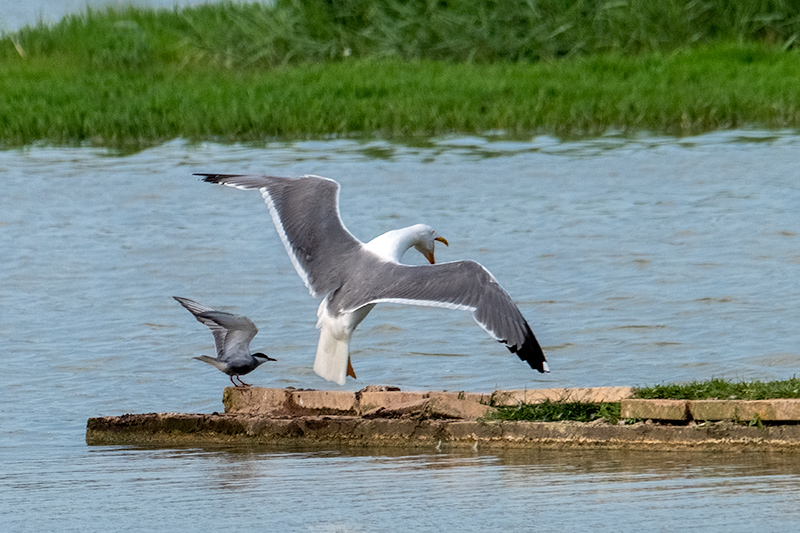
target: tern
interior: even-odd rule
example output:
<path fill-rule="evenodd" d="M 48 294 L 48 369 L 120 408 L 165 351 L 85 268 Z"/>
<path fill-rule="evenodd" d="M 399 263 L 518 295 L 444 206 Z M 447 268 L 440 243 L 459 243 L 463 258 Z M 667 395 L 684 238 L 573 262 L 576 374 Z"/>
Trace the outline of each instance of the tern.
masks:
<path fill-rule="evenodd" d="M 240 376 L 250 373 L 265 362 L 277 360 L 259 352 L 254 354 L 250 354 L 250 343 L 258 331 L 254 323 L 246 317 L 216 310 L 189 299 L 173 296 L 175 300 L 194 315 L 197 320 L 211 329 L 215 341 L 217 357 L 203 355 L 193 358 L 210 364 L 229 376 L 234 387 L 247 387 L 252 386 L 241 380 Z M 235 383 L 234 378 L 238 379 L 239 384 Z"/>

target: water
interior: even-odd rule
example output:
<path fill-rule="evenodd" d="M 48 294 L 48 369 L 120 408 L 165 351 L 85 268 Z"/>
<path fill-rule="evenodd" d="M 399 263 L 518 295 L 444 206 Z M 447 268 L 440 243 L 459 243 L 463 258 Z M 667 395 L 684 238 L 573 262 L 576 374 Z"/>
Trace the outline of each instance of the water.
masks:
<path fill-rule="evenodd" d="M 16 31 L 27 25 L 34 25 L 40 22 L 51 24 L 55 23 L 67 15 L 85 12 L 87 7 L 101 10 L 107 7 L 124 7 L 129 5 L 143 7 L 171 9 L 176 6 L 181 7 L 209 3 L 214 3 L 213 0 L 27 0 L 23 2 L 4 1 L 0 10 L 0 31 Z M 247 0 L 251 2 L 256 2 L 259 0 Z M 261 0 L 264 2 L 272 0 Z"/>
<path fill-rule="evenodd" d="M 5 531 L 39 530 L 44 531 L 88 530 L 181 531 L 246 530 L 331 532 L 426 531 L 678 531 L 690 526 L 697 531 L 749 531 L 756 525 L 767 531 L 791 531 L 796 523 L 799 468 L 795 456 L 738 455 L 728 458 L 705 454 L 660 454 L 607 452 L 452 453 L 430 454 L 380 450 L 307 451 L 233 450 L 148 450 L 117 448 L 91 448 L 79 467 L 64 465 L 61 456 L 21 464 L 4 462 L 3 491 Z"/>
<path fill-rule="evenodd" d="M 797 519 L 798 473 L 791 456 L 542 452 L 513 453 L 359 450 L 155 450 L 83 445 L 86 418 L 130 412 L 210 412 L 218 410 L 226 376 L 191 358 L 212 349 L 211 335 L 170 297 L 174 294 L 250 316 L 261 328 L 252 346 L 279 359 L 247 377 L 258 386 L 333 387 L 312 374 L 316 306 L 289 262 L 258 193 L 199 183 L 192 172 L 317 173 L 340 180 L 342 216 L 350 230 L 365 241 L 394 227 L 428 222 L 451 242 L 436 249 L 439 261 L 473 258 L 488 267 L 519 304 L 548 355 L 552 373 L 540 376 L 486 335 L 465 312 L 397 306 L 377 306 L 353 338 L 353 364 L 360 378 L 344 387 L 354 391 L 368 384 L 391 384 L 406 389 L 488 390 L 510 388 L 636 385 L 715 377 L 770 380 L 792 377 L 800 361 L 800 245 L 796 210 L 800 202 L 796 163 L 800 137 L 790 132 L 736 131 L 691 138 L 604 138 L 570 143 L 544 137 L 522 142 L 476 137 L 443 138 L 422 146 L 337 140 L 244 146 L 173 142 L 129 156 L 97 149 L 36 147 L 0 152 L 0 269 L 0 346 L 3 359 L 0 388 L 0 522 L 9 530 L 263 528 L 314 531 L 442 530 L 457 516 L 467 530 L 547 528 L 623 530 L 638 529 L 673 530 L 688 524 L 735 530 L 770 524 L 784 530 Z M 407 261 L 422 263 L 424 258 L 409 251 Z"/>

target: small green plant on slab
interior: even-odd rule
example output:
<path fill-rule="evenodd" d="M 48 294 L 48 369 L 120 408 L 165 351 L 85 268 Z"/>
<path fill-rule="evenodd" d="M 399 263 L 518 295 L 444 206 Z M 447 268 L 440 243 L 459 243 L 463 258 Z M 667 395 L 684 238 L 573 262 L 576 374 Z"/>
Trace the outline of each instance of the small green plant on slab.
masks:
<path fill-rule="evenodd" d="M 764 426 L 764 424 L 761 418 L 758 414 L 754 414 L 751 420 L 749 421 L 748 426 L 753 427 L 757 427 L 761 430 Z"/>

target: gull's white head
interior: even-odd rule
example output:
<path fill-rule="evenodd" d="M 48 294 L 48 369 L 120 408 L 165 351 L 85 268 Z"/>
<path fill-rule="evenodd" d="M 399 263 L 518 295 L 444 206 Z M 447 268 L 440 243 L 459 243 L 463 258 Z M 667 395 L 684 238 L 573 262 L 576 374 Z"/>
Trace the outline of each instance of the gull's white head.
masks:
<path fill-rule="evenodd" d="M 449 244 L 445 238 L 438 235 L 436 231 L 430 226 L 423 224 L 418 224 L 409 228 L 414 230 L 414 240 L 411 242 L 415 249 L 421 253 L 431 264 L 435 264 L 434 250 L 436 241 L 440 242 L 449 247 Z"/>
<path fill-rule="evenodd" d="M 438 241 L 444 244 L 449 245 L 446 239 L 438 235 L 432 227 L 424 224 L 418 224 L 408 227 L 390 231 L 379 236 L 365 244 L 365 248 L 388 261 L 399 263 L 402 256 L 409 248 L 413 247 L 421 253 L 431 264 L 435 264 L 434 252 L 435 242 Z"/>

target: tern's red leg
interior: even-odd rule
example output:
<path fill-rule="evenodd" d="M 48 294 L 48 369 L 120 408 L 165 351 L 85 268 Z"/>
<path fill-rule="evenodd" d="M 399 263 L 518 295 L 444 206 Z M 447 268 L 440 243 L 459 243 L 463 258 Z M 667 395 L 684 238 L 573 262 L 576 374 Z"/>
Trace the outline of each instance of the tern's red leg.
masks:
<path fill-rule="evenodd" d="M 252 385 L 246 383 L 241 380 L 240 376 L 237 375 L 236 377 L 242 385 L 244 387 L 249 387 Z"/>

